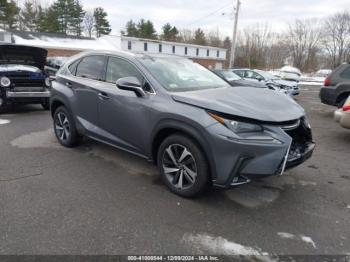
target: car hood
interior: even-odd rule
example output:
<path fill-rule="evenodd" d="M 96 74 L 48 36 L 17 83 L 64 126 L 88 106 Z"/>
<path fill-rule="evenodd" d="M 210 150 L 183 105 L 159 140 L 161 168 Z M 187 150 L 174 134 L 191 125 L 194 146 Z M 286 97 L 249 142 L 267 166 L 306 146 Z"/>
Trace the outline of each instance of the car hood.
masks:
<path fill-rule="evenodd" d="M 211 89 L 199 91 L 182 92 L 171 95 L 175 101 L 185 103 L 205 109 L 211 110 L 225 114 L 266 122 L 284 122 L 298 119 L 302 117 L 305 113 L 302 107 L 289 97 L 281 93 L 266 89 L 263 89 L 240 87 L 234 88 L 225 88 Z"/>
<path fill-rule="evenodd" d="M 42 48 L 26 46 L 9 44 L 0 45 L 0 64 L 4 65 L 5 64 L 27 65 L 36 67 L 42 70 L 44 69 L 48 51 Z"/>

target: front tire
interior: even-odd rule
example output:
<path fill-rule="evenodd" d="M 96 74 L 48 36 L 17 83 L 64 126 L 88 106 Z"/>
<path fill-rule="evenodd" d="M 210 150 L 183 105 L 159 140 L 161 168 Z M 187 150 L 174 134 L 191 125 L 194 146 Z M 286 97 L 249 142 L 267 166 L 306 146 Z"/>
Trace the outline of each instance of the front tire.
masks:
<path fill-rule="evenodd" d="M 176 134 L 170 136 L 163 141 L 159 148 L 157 158 L 158 167 L 163 181 L 171 191 L 180 196 L 188 198 L 194 197 L 199 195 L 208 187 L 210 179 L 209 167 L 208 166 L 207 161 L 203 152 L 196 142 L 186 136 L 180 134 Z"/>
<path fill-rule="evenodd" d="M 75 124 L 73 120 L 73 118 L 68 110 L 63 106 L 62 106 L 58 108 L 57 109 L 54 114 L 54 129 L 56 137 L 61 145 L 62 145 L 69 148 L 74 147 L 78 144 L 79 140 L 78 133 L 76 129 Z"/>
<path fill-rule="evenodd" d="M 49 99 L 46 99 L 45 101 L 41 103 L 42 106 L 45 111 L 49 111 L 50 110 L 50 106 Z"/>

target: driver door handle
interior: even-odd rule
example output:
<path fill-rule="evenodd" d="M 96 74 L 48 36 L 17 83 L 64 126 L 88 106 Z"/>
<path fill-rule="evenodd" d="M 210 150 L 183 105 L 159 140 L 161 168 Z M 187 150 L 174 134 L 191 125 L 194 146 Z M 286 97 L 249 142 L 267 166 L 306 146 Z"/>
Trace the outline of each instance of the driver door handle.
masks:
<path fill-rule="evenodd" d="M 103 100 L 108 100 L 111 98 L 108 96 L 109 95 L 104 92 L 100 92 L 99 94 L 98 92 L 98 97 Z"/>

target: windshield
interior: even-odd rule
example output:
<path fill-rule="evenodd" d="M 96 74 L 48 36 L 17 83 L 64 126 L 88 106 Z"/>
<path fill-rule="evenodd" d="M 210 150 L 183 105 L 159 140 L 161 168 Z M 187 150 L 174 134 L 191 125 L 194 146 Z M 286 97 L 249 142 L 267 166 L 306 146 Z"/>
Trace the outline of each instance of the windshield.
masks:
<path fill-rule="evenodd" d="M 163 86 L 167 90 L 171 92 L 193 91 L 197 90 L 210 89 L 224 87 L 229 87 L 227 83 L 218 76 L 213 73 L 202 66 L 192 61 L 187 59 L 177 58 L 158 58 L 144 57 L 140 59 L 142 63 Z"/>
<path fill-rule="evenodd" d="M 256 72 L 264 77 L 265 79 L 270 80 L 275 80 L 280 78 L 268 72 L 264 71 L 256 70 Z"/>
<path fill-rule="evenodd" d="M 219 74 L 220 74 L 228 81 L 236 81 L 241 79 L 241 77 L 236 74 L 235 73 L 231 71 L 226 70 L 224 71 L 220 71 Z"/>

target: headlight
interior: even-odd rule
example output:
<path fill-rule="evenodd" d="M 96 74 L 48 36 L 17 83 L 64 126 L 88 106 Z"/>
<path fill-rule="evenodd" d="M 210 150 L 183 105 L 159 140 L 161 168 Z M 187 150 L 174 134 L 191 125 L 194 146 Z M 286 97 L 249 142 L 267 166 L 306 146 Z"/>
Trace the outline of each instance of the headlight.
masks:
<path fill-rule="evenodd" d="M 209 112 L 208 111 L 209 115 L 232 131 L 237 134 L 244 133 L 263 132 L 264 130 L 262 126 L 255 124 L 244 122 L 232 120 L 225 119 L 219 116 Z"/>
<path fill-rule="evenodd" d="M 302 119 L 302 121 L 307 128 L 311 129 L 311 125 L 307 117 L 308 116 L 304 116 Z"/>
<path fill-rule="evenodd" d="M 50 79 L 48 76 L 45 80 L 45 84 L 48 88 L 49 87 L 51 86 Z"/>
<path fill-rule="evenodd" d="M 9 87 L 11 84 L 11 82 L 9 78 L 7 77 L 1 77 L 0 82 L 1 86 L 4 87 Z"/>

